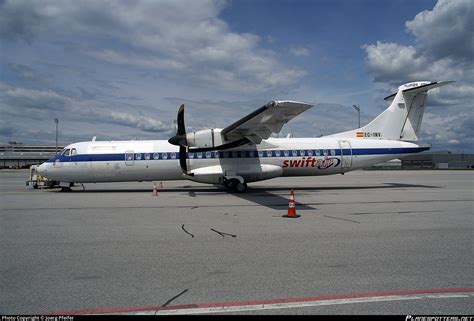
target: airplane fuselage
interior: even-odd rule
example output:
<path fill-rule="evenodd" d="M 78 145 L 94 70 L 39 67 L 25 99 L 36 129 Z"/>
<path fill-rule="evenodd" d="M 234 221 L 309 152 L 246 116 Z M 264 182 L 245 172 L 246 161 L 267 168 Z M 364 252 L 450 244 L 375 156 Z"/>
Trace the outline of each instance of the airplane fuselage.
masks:
<path fill-rule="evenodd" d="M 214 177 L 221 175 L 229 176 L 238 175 L 244 177 L 246 182 L 258 181 L 283 176 L 316 176 L 343 173 L 429 149 L 412 143 L 392 140 L 348 138 L 341 139 L 323 138 L 270 138 L 257 145 L 246 145 L 225 151 L 187 152 L 187 163 L 189 171 L 195 174 L 191 179 L 199 182 L 213 183 Z M 50 180 L 80 183 L 138 181 L 177 180 L 185 178 L 179 164 L 179 147 L 170 144 L 165 140 L 149 140 L 135 141 L 94 141 L 71 144 L 65 150 L 69 149 L 69 155 L 58 155 L 42 165 L 40 169 Z"/>
<path fill-rule="evenodd" d="M 311 176 L 339 174 L 426 150 L 430 147 L 422 147 L 412 142 L 417 141 L 428 91 L 451 83 L 450 81 L 418 81 L 399 86 L 397 92 L 384 99 L 391 102 L 387 109 L 363 127 L 318 138 L 271 138 L 271 133 L 279 133 L 283 125 L 314 105 L 288 100 L 270 102 L 224 128 L 211 128 L 187 133 L 184 122 L 184 104 L 178 108 L 176 135 L 167 140 L 131 141 L 94 141 L 77 143 L 67 146 L 62 152 L 37 168 L 37 172 L 66 189 L 76 183 L 172 180 L 187 179 L 203 183 L 224 185 L 229 191 L 245 192 L 248 183 L 279 177 L 294 176 Z"/>

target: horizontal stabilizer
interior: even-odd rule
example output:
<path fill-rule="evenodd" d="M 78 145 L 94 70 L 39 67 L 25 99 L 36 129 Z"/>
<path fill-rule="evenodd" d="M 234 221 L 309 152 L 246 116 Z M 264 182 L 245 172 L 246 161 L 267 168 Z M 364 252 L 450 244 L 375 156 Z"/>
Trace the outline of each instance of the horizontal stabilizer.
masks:
<path fill-rule="evenodd" d="M 439 87 L 443 86 L 450 83 L 452 83 L 455 81 L 439 81 L 437 82 L 433 82 L 421 85 L 418 85 L 418 83 L 412 83 L 404 85 L 408 88 L 402 90 L 404 94 L 405 93 L 415 93 L 425 91 Z M 384 98 L 384 100 L 389 101 L 394 99 L 397 93 L 395 93 L 391 95 Z"/>

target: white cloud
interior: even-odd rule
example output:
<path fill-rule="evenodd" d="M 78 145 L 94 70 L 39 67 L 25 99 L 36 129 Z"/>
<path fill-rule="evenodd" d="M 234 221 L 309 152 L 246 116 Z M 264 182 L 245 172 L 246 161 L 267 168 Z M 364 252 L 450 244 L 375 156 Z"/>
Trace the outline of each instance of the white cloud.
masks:
<path fill-rule="evenodd" d="M 473 67 L 466 66 L 462 67 L 452 58 L 446 57 L 436 60 L 427 55 L 423 55 L 414 46 L 407 46 L 396 43 L 385 43 L 379 41 L 375 44 L 362 46 L 366 50 L 367 56 L 367 63 L 368 69 L 374 76 L 375 82 L 385 82 L 394 85 L 399 85 L 405 82 L 423 80 L 437 80 L 441 77 L 445 80 L 458 80 L 466 77 L 470 77 L 469 70 L 473 71 Z"/>
<path fill-rule="evenodd" d="M 407 74 L 412 70 L 420 70 L 426 63 L 422 57 L 417 57 L 416 49 L 411 46 L 406 46 L 395 43 L 385 43 L 378 41 L 375 45 L 365 45 L 362 47 L 366 50 L 368 58 L 368 65 L 369 71 L 375 74 L 375 81 L 382 81 Z M 410 65 L 410 69 L 406 68 Z"/>
<path fill-rule="evenodd" d="M 311 52 L 311 50 L 305 47 L 301 47 L 302 46 L 298 47 L 291 47 L 290 49 L 290 53 L 295 56 L 298 57 L 303 57 L 310 56 Z"/>
<path fill-rule="evenodd" d="M 143 68 L 150 68 L 160 70 L 172 70 L 176 71 L 185 69 L 186 65 L 178 61 L 171 59 L 162 59 L 151 56 L 152 57 L 146 57 L 142 55 L 130 54 L 126 54 L 114 50 L 106 49 L 101 51 L 84 51 L 84 55 L 85 54 L 98 59 L 112 63 L 119 64 L 123 64 L 137 66 Z"/>
<path fill-rule="evenodd" d="M 259 94 L 295 86 L 306 74 L 304 70 L 287 66 L 276 58 L 276 53 L 260 47 L 260 38 L 253 34 L 232 32 L 226 23 L 217 16 L 226 4 L 222 1 L 203 0 L 175 1 L 167 0 L 128 2 L 106 1 L 80 1 L 68 2 L 60 0 L 48 0 L 37 2 L 23 0 L 7 1 L 0 5 L 0 28 L 5 27 L 0 35 L 6 39 L 23 39 L 31 43 L 37 37 L 41 39 L 53 38 L 76 42 L 81 51 L 85 54 L 110 63 L 159 71 L 161 77 L 178 77 L 195 80 L 198 85 L 248 94 Z M 84 45 L 80 43 L 82 38 L 87 39 Z"/>
<path fill-rule="evenodd" d="M 415 35 L 418 43 L 426 54 L 430 54 L 437 58 L 452 57 L 456 59 L 466 59 L 472 62 L 474 55 L 474 2 L 470 0 L 439 0 L 432 11 L 426 10 L 417 14 L 413 20 L 406 22 L 406 27 L 408 31 Z"/>
<path fill-rule="evenodd" d="M 174 128 L 170 120 L 169 124 L 151 117 L 151 113 L 143 114 L 143 108 L 138 111 L 134 111 L 133 105 L 117 105 L 111 106 L 106 103 L 101 103 L 93 100 L 76 98 L 50 90 L 40 90 L 21 88 L 0 84 L 0 110 L 3 116 L 8 119 L 13 118 L 15 119 L 32 117 L 35 119 L 49 120 L 59 116 L 63 119 L 77 122 L 76 126 L 81 126 L 81 123 L 113 124 L 136 129 L 146 132 L 164 133 L 167 135 L 172 135 Z M 25 124 L 19 123 L 18 126 L 27 126 L 26 121 Z"/>

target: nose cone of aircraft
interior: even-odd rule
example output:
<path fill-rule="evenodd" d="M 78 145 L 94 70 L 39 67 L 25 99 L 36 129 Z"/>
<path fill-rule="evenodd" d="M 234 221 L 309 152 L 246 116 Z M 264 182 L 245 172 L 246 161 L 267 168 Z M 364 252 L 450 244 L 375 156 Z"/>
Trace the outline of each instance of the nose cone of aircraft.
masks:
<path fill-rule="evenodd" d="M 41 175 L 41 176 L 45 176 L 45 175 L 47 172 L 46 168 L 46 164 L 44 163 L 42 164 L 41 165 L 37 167 L 37 173 Z"/>

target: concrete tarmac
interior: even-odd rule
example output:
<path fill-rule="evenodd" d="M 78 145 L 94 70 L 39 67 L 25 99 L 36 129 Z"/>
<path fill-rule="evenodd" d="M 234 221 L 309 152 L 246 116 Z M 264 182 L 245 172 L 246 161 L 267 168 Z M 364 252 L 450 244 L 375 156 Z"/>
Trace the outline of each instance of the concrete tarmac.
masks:
<path fill-rule="evenodd" d="M 34 190 L 26 187 L 27 171 L 1 170 L 0 175 L 0 314 L 30 314 L 88 310 L 95 313 L 142 313 L 158 310 L 163 306 L 179 311 L 183 306 L 208 307 L 213 304 L 230 302 L 247 305 L 246 309 L 228 310 L 232 314 L 461 314 L 474 314 L 473 236 L 474 232 L 474 171 L 359 171 L 325 177 L 281 178 L 250 184 L 247 194 L 232 194 L 213 186 L 184 181 L 164 182 L 158 196 L 152 196 L 152 182 L 91 184 L 75 187 L 71 194 L 54 190 Z M 250 308 L 262 301 L 297 302 L 326 296 L 336 299 L 323 304 L 266 306 L 270 309 Z M 290 188 L 295 190 L 297 219 L 281 218 L 287 211 Z M 389 291 L 401 294 L 392 300 L 381 300 Z M 361 302 L 346 297 L 376 297 Z M 428 293 L 414 298 L 410 296 L 413 291 Z"/>

